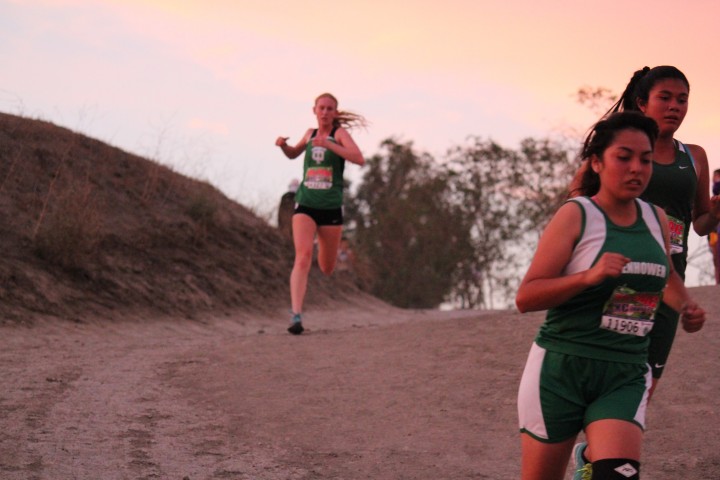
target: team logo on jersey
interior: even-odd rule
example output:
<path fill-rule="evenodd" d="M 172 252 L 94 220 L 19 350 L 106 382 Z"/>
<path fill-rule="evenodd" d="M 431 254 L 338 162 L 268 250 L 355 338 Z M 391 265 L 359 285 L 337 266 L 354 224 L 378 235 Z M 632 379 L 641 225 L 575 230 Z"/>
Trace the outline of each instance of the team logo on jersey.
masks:
<path fill-rule="evenodd" d="M 323 147 L 315 146 L 317 147 L 312 147 L 311 156 L 312 160 L 319 164 L 323 162 L 325 157 L 325 153 L 327 149 Z"/>
<path fill-rule="evenodd" d="M 646 262 L 631 262 L 626 264 L 622 271 L 625 274 L 629 274 L 650 275 L 664 278 L 667 273 L 667 268 L 665 265 L 661 264 Z"/>

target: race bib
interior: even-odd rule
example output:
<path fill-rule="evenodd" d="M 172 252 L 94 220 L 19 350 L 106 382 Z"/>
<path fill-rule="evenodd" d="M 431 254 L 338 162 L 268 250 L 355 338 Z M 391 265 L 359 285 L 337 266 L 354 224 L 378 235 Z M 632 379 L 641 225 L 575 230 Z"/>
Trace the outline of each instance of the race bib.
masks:
<path fill-rule="evenodd" d="M 680 220 L 668 215 L 668 220 L 671 254 L 676 254 L 684 252 L 684 234 L 686 226 L 685 223 Z"/>
<path fill-rule="evenodd" d="M 608 301 L 605 305 L 600 327 L 617 333 L 638 336 L 645 336 L 653 329 L 654 316 L 661 299 L 661 293 L 649 293 L 637 292 L 624 286 L 616 288 Z"/>
<path fill-rule="evenodd" d="M 312 167 L 307 169 L 306 177 L 303 183 L 307 188 L 317 190 L 326 190 L 332 188 L 332 183 L 333 171 L 332 167 Z"/>

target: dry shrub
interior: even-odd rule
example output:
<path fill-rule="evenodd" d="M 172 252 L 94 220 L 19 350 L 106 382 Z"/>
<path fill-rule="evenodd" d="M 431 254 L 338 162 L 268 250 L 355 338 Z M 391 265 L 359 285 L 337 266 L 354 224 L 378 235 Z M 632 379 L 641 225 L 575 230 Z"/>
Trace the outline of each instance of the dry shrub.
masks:
<path fill-rule="evenodd" d="M 215 224 L 218 207 L 216 199 L 204 188 L 199 188 L 195 190 L 190 198 L 186 208 L 186 214 L 193 220 L 195 227 L 193 239 L 196 244 L 202 243 L 206 240 L 209 229 Z"/>
<path fill-rule="evenodd" d="M 38 229 L 34 239 L 35 252 L 41 258 L 49 262 L 69 269 L 82 268 L 85 260 L 94 250 L 101 238 L 102 219 L 97 205 L 92 197 L 92 188 L 88 182 L 81 186 L 71 185 L 59 192 L 51 200 L 44 218 Z"/>

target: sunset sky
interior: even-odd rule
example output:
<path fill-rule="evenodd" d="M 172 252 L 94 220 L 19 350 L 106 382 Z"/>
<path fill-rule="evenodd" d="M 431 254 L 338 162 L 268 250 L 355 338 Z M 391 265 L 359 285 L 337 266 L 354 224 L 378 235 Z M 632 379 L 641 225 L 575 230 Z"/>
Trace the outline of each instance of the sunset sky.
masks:
<path fill-rule="evenodd" d="M 313 124 L 312 101 L 320 92 L 334 92 L 343 108 L 361 113 L 371 122 L 370 129 L 351 132 L 367 157 L 377 152 L 380 141 L 392 135 L 440 158 L 448 148 L 462 143 L 470 135 L 481 135 L 514 149 L 522 138 L 552 136 L 574 129 L 581 132 L 595 120 L 595 114 L 576 103 L 574 93 L 583 86 L 604 86 L 620 93 L 635 69 L 663 64 L 679 66 L 691 82 L 690 110 L 677 138 L 706 147 L 712 168 L 720 168 L 720 63 L 716 60 L 720 41 L 717 1 L 617 0 L 600 1 L 460 0 L 231 1 L 73 0 L 0 0 L 0 111 L 47 120 L 172 166 L 177 171 L 210 181 L 231 198 L 269 213 L 291 180 L 300 176 L 302 163 L 287 161 L 273 142 L 281 134 L 293 143 Z M 346 170 L 349 179 L 359 180 L 360 168 L 350 164 Z"/>

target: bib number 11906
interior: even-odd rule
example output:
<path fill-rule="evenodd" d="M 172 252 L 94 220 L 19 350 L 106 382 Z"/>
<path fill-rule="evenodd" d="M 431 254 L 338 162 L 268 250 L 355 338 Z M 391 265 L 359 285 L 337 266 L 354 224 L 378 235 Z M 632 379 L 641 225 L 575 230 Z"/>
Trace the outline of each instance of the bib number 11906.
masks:
<path fill-rule="evenodd" d="M 653 322 L 651 321 L 633 320 L 607 316 L 602 316 L 601 328 L 614 331 L 618 333 L 640 336 L 645 336 L 653 328 Z"/>
<path fill-rule="evenodd" d="M 623 286 L 615 289 L 611 297 L 605 305 L 600 327 L 604 329 L 627 335 L 646 336 L 653 328 L 654 315 L 662 295 L 658 293 L 638 292 Z"/>

